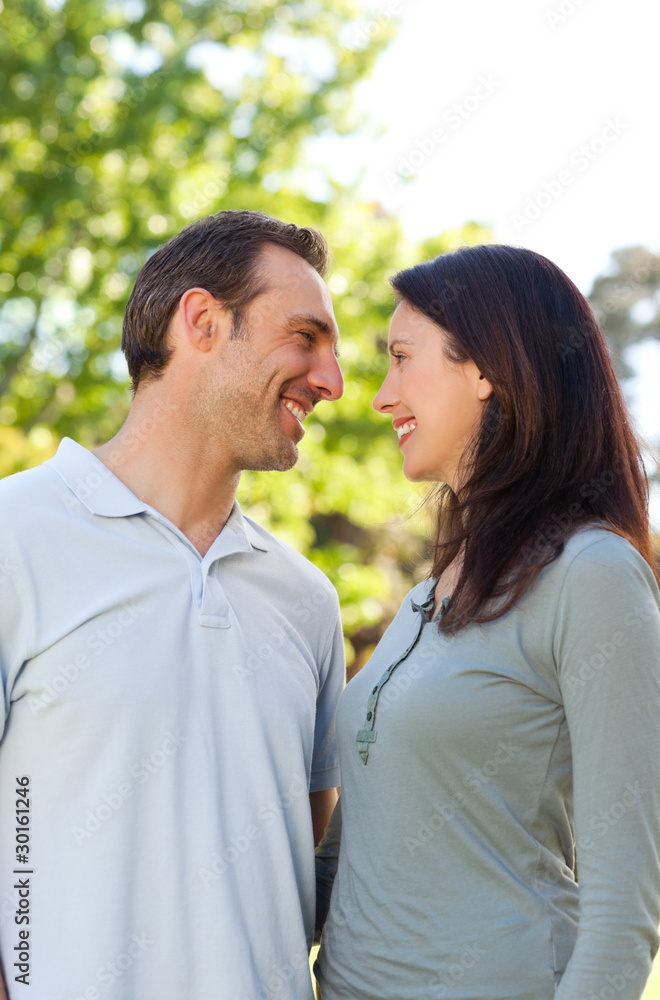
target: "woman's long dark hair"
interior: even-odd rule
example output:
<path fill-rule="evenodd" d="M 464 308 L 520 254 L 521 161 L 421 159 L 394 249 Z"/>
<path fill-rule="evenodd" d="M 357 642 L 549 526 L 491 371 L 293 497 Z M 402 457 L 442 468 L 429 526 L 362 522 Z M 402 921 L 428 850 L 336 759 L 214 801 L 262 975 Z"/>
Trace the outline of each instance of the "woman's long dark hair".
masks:
<path fill-rule="evenodd" d="M 480 427 L 462 461 L 457 492 L 442 484 L 436 493 L 437 524 L 432 575 L 438 577 L 462 549 L 462 569 L 456 589 L 440 627 L 449 634 L 469 624 L 492 621 L 511 608 L 538 576 L 561 552 L 568 537 L 581 526 L 599 521 L 629 540 L 653 567 L 648 521 L 648 486 L 640 451 L 601 330 L 584 296 L 557 266 L 532 250 L 501 245 L 480 245 L 448 253 L 398 273 L 391 282 L 399 297 L 449 333 L 450 355 L 458 362 L 471 359 L 493 387 Z"/>

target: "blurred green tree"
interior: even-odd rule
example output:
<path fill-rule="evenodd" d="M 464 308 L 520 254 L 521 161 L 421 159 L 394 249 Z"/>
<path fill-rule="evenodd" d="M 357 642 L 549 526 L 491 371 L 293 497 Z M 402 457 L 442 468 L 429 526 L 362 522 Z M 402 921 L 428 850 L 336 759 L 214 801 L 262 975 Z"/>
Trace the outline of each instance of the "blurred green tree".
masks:
<path fill-rule="evenodd" d="M 416 249 L 406 242 L 397 223 L 376 205 L 366 205 L 306 164 L 306 144 L 316 136 L 353 134 L 361 125 L 350 104 L 352 86 L 366 75 L 392 30 L 382 22 L 369 33 L 366 15 L 354 0 L 291 0 L 286 4 L 248 0 L 64 0 L 0 0 L 0 77 L 3 95 L 0 125 L 0 294 L 0 476 L 49 458 L 65 434 L 91 448 L 115 434 L 130 404 L 124 361 L 118 349 L 124 307 L 135 276 L 149 253 L 190 221 L 224 208 L 253 208 L 323 230 L 337 260 L 329 281 L 342 334 L 346 392 L 340 403 L 321 408 L 309 421 L 298 467 L 287 475 L 245 473 L 239 495 L 245 511 L 294 545 L 330 574 L 342 600 L 350 656 L 362 661 L 398 603 L 425 551 L 419 521 L 409 517 L 421 498 L 401 477 L 399 453 L 390 426 L 371 412 L 371 400 L 388 366 L 383 350 L 392 303 L 387 277 L 395 270 L 454 245 L 490 238 L 474 223 Z"/>
<path fill-rule="evenodd" d="M 126 407 L 123 368 L 116 352 L 123 307 L 133 279 L 149 252 L 188 222 L 223 207 L 256 207 L 318 223 L 323 209 L 290 185 L 306 137 L 327 131 L 348 132 L 357 126 L 350 108 L 350 87 L 369 70 L 380 43 L 353 49 L 341 40 L 360 10 L 352 0 L 333 2 L 258 3 L 131 0 L 74 0 L 48 6 L 40 0 L 6 0 L 0 16 L 0 75 L 3 97 L 0 169 L 3 215 L 0 225 L 0 291 L 13 297 L 2 310 L 3 424 L 29 431 L 41 425 L 91 444 L 114 431 Z"/>
<path fill-rule="evenodd" d="M 644 246 L 621 247 L 612 253 L 608 272 L 596 278 L 589 294 L 589 300 L 607 336 L 616 362 L 623 377 L 632 374 L 624 358 L 625 348 L 646 338 L 660 339 L 660 256 Z"/>
<path fill-rule="evenodd" d="M 620 248 L 612 252 L 609 266 L 606 272 L 596 278 L 589 294 L 589 300 L 608 340 L 613 360 L 620 376 L 624 381 L 636 374 L 626 356 L 627 348 L 647 339 L 660 340 L 660 256 L 641 244 Z M 646 441 L 647 473 L 652 487 L 656 492 L 660 477 L 660 454 L 657 441 Z M 660 571 L 660 537 L 655 535 L 658 567 Z"/>

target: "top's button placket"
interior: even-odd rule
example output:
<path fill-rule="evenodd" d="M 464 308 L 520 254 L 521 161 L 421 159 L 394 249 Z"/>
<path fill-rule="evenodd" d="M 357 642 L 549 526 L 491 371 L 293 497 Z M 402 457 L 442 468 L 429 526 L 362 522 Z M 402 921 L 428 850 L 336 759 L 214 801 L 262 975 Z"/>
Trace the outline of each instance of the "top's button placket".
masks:
<path fill-rule="evenodd" d="M 406 649 L 387 669 L 371 692 L 367 704 L 367 712 L 364 726 L 358 732 L 356 736 L 360 757 L 365 765 L 368 761 L 370 745 L 375 742 L 377 738 L 376 721 L 377 707 L 381 691 L 392 675 L 397 666 L 406 658 L 416 645 L 419 640 L 426 617 L 420 613 L 418 620 L 416 633 Z M 421 612 L 422 608 L 411 601 L 412 608 L 415 612 Z"/>
<path fill-rule="evenodd" d="M 222 628 L 231 628 L 229 603 L 222 588 L 213 575 L 211 566 L 209 568 L 203 582 L 202 600 L 199 618 L 200 624 L 207 627 Z"/>

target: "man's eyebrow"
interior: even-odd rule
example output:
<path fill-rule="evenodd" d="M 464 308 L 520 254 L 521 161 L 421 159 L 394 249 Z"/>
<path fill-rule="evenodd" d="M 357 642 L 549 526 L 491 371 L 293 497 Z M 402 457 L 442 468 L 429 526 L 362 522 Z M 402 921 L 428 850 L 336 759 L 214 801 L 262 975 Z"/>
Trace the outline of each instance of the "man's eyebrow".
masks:
<path fill-rule="evenodd" d="M 325 320 L 314 314 L 296 314 L 287 318 L 291 326 L 299 326 L 303 325 L 313 327 L 318 333 L 334 342 L 335 354 L 339 353 L 337 346 L 338 338 L 334 328 Z"/>

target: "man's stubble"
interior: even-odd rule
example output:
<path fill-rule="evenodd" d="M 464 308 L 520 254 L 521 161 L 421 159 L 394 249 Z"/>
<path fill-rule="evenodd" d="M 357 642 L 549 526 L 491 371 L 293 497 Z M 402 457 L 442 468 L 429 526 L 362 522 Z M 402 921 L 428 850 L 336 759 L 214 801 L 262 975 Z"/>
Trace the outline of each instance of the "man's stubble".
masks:
<path fill-rule="evenodd" d="M 209 447 L 233 455 L 238 469 L 256 471 L 287 471 L 295 465 L 298 458 L 298 451 L 294 440 L 285 432 L 282 421 L 281 384 L 276 373 L 268 372 L 265 362 L 256 356 L 248 340 L 232 340 L 214 363 L 208 366 L 198 380 L 190 400 L 190 417 L 192 425 L 201 433 L 206 435 Z"/>

